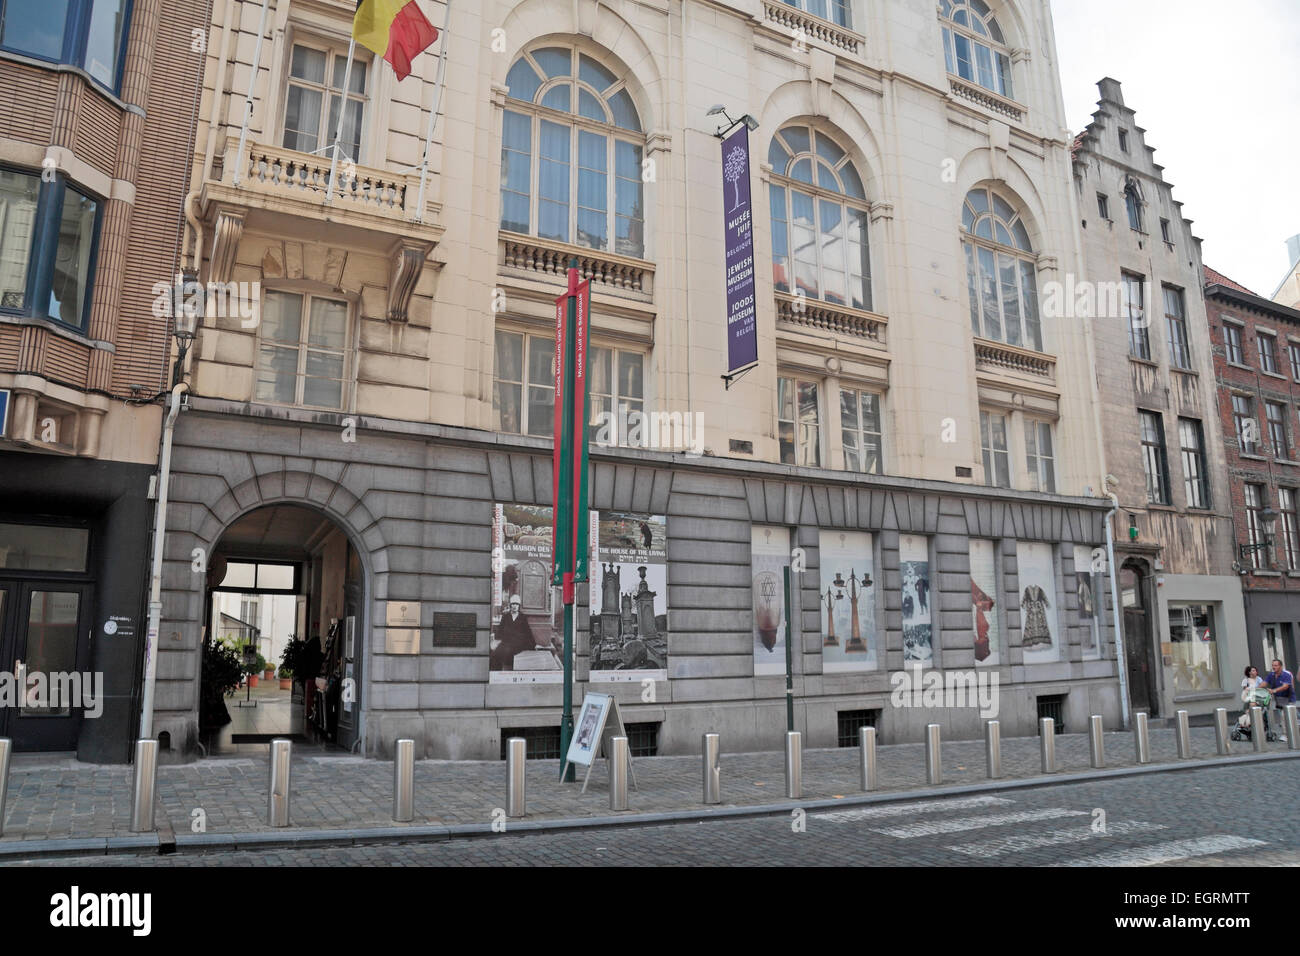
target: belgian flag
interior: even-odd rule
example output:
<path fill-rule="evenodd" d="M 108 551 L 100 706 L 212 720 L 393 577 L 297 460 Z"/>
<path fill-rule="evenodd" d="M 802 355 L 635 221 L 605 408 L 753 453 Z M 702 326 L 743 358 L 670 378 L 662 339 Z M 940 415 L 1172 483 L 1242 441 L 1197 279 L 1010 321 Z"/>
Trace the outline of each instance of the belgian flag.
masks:
<path fill-rule="evenodd" d="M 437 39 L 438 32 L 421 12 L 415 0 L 359 0 L 354 18 L 352 34 L 356 42 L 380 56 L 391 64 L 399 81 L 410 74 L 412 60 Z"/>

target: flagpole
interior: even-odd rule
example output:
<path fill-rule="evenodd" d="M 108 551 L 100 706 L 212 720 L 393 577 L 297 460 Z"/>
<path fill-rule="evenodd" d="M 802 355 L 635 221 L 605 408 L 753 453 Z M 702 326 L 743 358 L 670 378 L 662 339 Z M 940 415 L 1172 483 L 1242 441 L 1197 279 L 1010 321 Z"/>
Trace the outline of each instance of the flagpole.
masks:
<path fill-rule="evenodd" d="M 342 87 L 339 116 L 332 145 L 332 153 L 331 168 L 325 203 L 332 203 L 332 195 L 335 187 L 337 170 L 339 143 L 345 118 L 350 79 L 356 43 L 355 35 L 350 40 Z M 329 78 L 327 77 L 327 91 Z"/>
<path fill-rule="evenodd" d="M 255 45 L 247 94 L 245 98 L 244 108 L 233 179 L 233 185 L 239 187 L 244 170 L 244 151 L 247 141 L 249 126 L 254 107 L 254 97 L 260 64 L 260 55 L 266 30 L 266 23 L 268 14 L 269 0 L 262 0 L 258 37 Z M 265 123 L 262 130 L 265 132 Z M 196 263 L 196 268 L 201 264 Z"/>
<path fill-rule="evenodd" d="M 447 50 L 447 30 L 449 25 L 451 0 L 445 0 L 444 26 L 441 34 L 442 42 L 440 49 L 438 69 L 436 75 L 434 97 L 427 128 L 423 158 L 421 164 L 420 186 L 414 220 L 421 223 L 424 217 L 426 184 L 429 156 L 442 92 Z"/>

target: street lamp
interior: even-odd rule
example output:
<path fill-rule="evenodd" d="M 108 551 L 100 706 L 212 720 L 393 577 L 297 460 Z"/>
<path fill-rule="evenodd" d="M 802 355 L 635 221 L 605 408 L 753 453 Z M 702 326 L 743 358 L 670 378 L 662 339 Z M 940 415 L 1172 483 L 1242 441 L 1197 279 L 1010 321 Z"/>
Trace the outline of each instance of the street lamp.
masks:
<path fill-rule="evenodd" d="M 174 323 L 173 334 L 177 342 L 178 355 L 173 370 L 172 387 L 180 384 L 183 373 L 184 361 L 196 335 L 197 317 L 198 310 L 186 302 L 185 293 L 198 287 L 198 271 L 189 267 L 180 274 L 181 285 L 172 301 L 178 305 L 172 310 Z"/>
<path fill-rule="evenodd" d="M 1266 507 L 1259 513 L 1258 517 L 1263 541 L 1256 543 L 1239 545 L 1239 554 L 1242 564 L 1246 563 L 1247 556 L 1263 550 L 1267 553 L 1267 549 L 1272 547 L 1274 540 L 1274 536 L 1278 513 L 1270 507 Z"/>
<path fill-rule="evenodd" d="M 723 115 L 728 122 L 724 125 L 719 127 L 714 135 L 721 138 L 724 132 L 730 129 L 740 122 L 744 122 L 751 132 L 759 127 L 759 122 L 749 114 L 745 114 L 738 119 L 733 119 L 727 111 L 724 104 L 716 104 L 707 111 L 706 116 Z"/>

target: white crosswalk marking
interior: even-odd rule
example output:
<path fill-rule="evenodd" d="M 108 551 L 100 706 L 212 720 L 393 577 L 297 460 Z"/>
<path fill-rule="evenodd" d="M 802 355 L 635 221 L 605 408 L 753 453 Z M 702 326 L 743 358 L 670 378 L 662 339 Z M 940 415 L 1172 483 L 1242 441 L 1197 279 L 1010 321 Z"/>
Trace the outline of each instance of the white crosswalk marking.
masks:
<path fill-rule="evenodd" d="M 1036 848 L 1072 843 L 1091 838 L 1099 838 L 1166 829 L 1164 825 L 1139 821 L 1109 824 L 1105 832 L 1094 832 L 1089 824 L 1067 829 L 1054 830 L 1040 835 L 1019 835 L 964 845 L 950 845 L 946 849 L 965 855 L 986 859 Z"/>
<path fill-rule="evenodd" d="M 1167 842 L 1145 847 L 1125 849 L 1062 862 L 1056 865 L 1076 867 L 1100 867 L 1156 865 L 1196 856 L 1213 855 L 1265 845 L 1264 841 L 1228 835 L 1218 835 L 1206 837 Z"/>
<path fill-rule="evenodd" d="M 1009 804 L 1014 801 L 996 797 L 982 796 L 938 801 L 917 802 L 813 814 L 813 820 L 840 823 L 853 822 L 897 816 L 907 816 L 923 813 L 932 813 Z"/>
<path fill-rule="evenodd" d="M 934 821 L 924 821 L 893 828 L 872 828 L 874 832 L 901 839 L 906 839 L 979 829 L 990 827 L 1075 816 L 1088 816 L 1087 811 L 1050 808 L 1041 810 L 1027 811 Z"/>

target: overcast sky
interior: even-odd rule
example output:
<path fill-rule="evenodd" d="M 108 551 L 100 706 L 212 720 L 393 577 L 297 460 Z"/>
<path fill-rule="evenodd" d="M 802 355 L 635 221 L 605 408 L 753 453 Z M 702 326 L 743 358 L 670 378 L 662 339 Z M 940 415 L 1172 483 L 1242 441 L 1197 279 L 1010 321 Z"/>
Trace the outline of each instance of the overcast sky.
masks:
<path fill-rule="evenodd" d="M 1067 122 L 1078 133 L 1090 122 L 1098 98 L 1097 81 L 1106 75 L 1120 81 L 1126 105 L 1133 109 L 1165 177 L 1201 242 L 1204 263 L 1265 297 L 1270 297 L 1288 269 L 1285 239 L 1300 232 L 1300 6 L 1298 0 L 1177 0 L 1052 0 Z"/>

